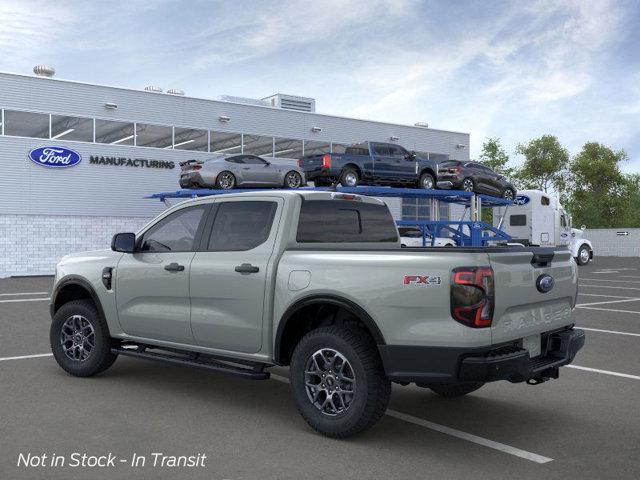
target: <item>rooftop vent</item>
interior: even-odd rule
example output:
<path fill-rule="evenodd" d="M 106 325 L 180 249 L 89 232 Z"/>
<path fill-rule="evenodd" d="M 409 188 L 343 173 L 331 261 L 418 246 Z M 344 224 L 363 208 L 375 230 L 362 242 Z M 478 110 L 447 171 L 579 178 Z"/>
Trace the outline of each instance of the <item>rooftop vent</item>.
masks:
<path fill-rule="evenodd" d="M 55 74 L 55 68 L 51 66 L 43 65 L 38 65 L 33 68 L 33 73 L 37 76 L 50 78 L 54 76 Z"/>
<path fill-rule="evenodd" d="M 179 96 L 184 96 L 185 94 L 186 93 L 182 90 L 178 89 L 169 89 L 168 91 L 167 89 L 167 94 Z"/>
<path fill-rule="evenodd" d="M 302 97 L 278 93 L 263 99 L 268 102 L 268 105 L 279 108 L 305 112 L 315 112 L 315 99 L 307 97 Z"/>
<path fill-rule="evenodd" d="M 148 85 L 150 86 L 145 86 L 144 89 L 145 91 L 157 93 L 162 93 L 162 88 L 158 86 Z"/>

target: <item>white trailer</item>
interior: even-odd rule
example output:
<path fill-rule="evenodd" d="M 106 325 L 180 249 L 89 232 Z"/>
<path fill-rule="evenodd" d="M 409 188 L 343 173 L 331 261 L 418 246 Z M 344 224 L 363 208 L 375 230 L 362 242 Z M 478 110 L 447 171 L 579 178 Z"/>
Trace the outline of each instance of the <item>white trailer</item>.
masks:
<path fill-rule="evenodd" d="M 539 190 L 524 190 L 518 192 L 513 205 L 508 207 L 496 207 L 493 221 L 495 226 L 500 228 L 512 237 L 512 242 L 538 246 L 568 246 L 579 265 L 585 265 L 593 259 L 593 249 L 591 243 L 583 237 L 585 226 L 580 229 L 572 228 L 570 215 L 565 211 L 557 198 Z"/>

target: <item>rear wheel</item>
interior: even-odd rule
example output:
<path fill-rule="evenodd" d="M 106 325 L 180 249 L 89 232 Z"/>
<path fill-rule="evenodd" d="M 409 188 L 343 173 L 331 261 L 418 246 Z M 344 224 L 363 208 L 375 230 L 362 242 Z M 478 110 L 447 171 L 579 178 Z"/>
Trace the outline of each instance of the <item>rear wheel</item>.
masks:
<path fill-rule="evenodd" d="M 470 178 L 465 178 L 462 183 L 462 190 L 465 191 L 472 192 L 475 190 L 475 186 L 474 181 Z"/>
<path fill-rule="evenodd" d="M 352 168 L 346 168 L 343 172 L 340 178 L 340 183 L 345 187 L 356 187 L 359 182 L 359 176 L 356 170 Z"/>
<path fill-rule="evenodd" d="M 578 253 L 576 259 L 578 265 L 583 266 L 589 263 L 591 258 L 590 251 L 589 247 L 586 245 L 582 245 L 578 251 Z"/>
<path fill-rule="evenodd" d="M 462 396 L 477 390 L 485 384 L 481 382 L 471 382 L 467 383 L 454 383 L 450 384 L 442 383 L 435 383 L 424 385 L 429 388 L 434 392 L 442 397 L 451 398 Z"/>
<path fill-rule="evenodd" d="M 111 338 L 106 323 L 90 300 L 76 300 L 63 305 L 54 315 L 50 330 L 50 343 L 54 357 L 59 365 L 66 371 L 75 376 L 86 377 L 100 373 L 108 368 L 115 362 L 117 355 L 112 353 L 111 349 L 114 342 Z"/>
<path fill-rule="evenodd" d="M 514 190 L 508 187 L 503 191 L 502 197 L 508 200 L 512 200 L 515 198 L 515 194 Z"/>
<path fill-rule="evenodd" d="M 215 184 L 217 188 L 225 190 L 234 188 L 236 184 L 236 178 L 232 173 L 227 171 L 223 171 L 217 176 Z"/>
<path fill-rule="evenodd" d="M 433 175 L 429 173 L 423 173 L 420 178 L 419 183 L 419 187 L 422 189 L 434 189 L 435 187 L 435 180 Z"/>
<path fill-rule="evenodd" d="M 286 174 L 284 183 L 285 187 L 295 189 L 301 187 L 302 183 L 302 177 L 297 171 L 291 171 Z"/>
<path fill-rule="evenodd" d="M 356 327 L 329 326 L 319 328 L 308 333 L 300 341 L 293 352 L 290 370 L 290 382 L 294 399 L 301 415 L 312 428 L 325 435 L 336 438 L 345 438 L 358 433 L 372 426 L 383 416 L 389 401 L 392 385 L 386 376 L 374 342 L 370 337 Z"/>

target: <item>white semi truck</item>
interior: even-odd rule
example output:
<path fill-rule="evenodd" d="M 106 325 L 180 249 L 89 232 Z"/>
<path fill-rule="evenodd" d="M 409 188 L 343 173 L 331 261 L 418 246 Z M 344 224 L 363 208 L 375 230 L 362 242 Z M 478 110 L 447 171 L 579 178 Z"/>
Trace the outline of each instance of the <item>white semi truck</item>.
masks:
<path fill-rule="evenodd" d="M 511 242 L 535 246 L 569 246 L 576 261 L 580 265 L 587 265 L 593 258 L 593 248 L 591 242 L 583 238 L 585 226 L 580 229 L 572 228 L 570 215 L 566 212 L 560 203 L 558 198 L 539 190 L 523 190 L 518 192 L 513 205 L 507 208 L 499 207 L 493 218 L 494 226 L 499 227 L 513 238 Z"/>

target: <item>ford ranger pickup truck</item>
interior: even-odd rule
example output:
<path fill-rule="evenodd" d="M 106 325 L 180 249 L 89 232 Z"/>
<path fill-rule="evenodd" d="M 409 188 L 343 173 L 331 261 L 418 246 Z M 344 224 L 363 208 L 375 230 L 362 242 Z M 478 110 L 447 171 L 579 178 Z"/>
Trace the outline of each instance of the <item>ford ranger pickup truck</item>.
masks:
<path fill-rule="evenodd" d="M 438 167 L 436 162 L 408 151 L 399 145 L 387 143 L 366 142 L 347 147 L 344 154 L 329 153 L 306 156 L 299 160 L 298 165 L 304 170 L 307 181 L 313 181 L 316 186 L 326 186 L 337 182 L 346 187 L 353 187 L 365 184 L 413 187 L 428 189 L 436 189 Z"/>
<path fill-rule="evenodd" d="M 171 207 L 136 233 L 116 233 L 109 250 L 68 255 L 58 263 L 51 301 L 50 344 L 57 363 L 70 374 L 84 378 L 107 370 L 119 355 L 160 361 L 255 379 L 268 379 L 270 366 L 288 366 L 292 393 L 299 412 L 313 429 L 331 437 L 347 437 L 370 427 L 385 413 L 393 382 L 404 385 L 414 383 L 445 397 L 463 396 L 495 380 L 536 384 L 558 376 L 559 367 L 571 362 L 584 343 L 584 331 L 575 328 L 572 313 L 577 297 L 577 267 L 568 250 L 518 246 L 474 248 L 401 248 L 398 231 L 388 208 L 380 200 L 342 192 L 280 190 L 224 194 L 190 200 Z"/>

